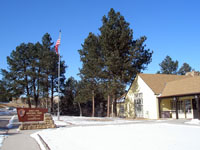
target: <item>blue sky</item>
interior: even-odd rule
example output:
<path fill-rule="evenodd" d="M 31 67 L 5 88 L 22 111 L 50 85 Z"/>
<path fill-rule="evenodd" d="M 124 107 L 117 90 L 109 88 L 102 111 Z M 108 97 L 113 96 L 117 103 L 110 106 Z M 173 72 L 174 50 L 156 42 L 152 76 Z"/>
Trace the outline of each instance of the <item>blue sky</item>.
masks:
<path fill-rule="evenodd" d="M 196 0 L 115 0 L 55 0 L 2 0 L 0 3 L 0 39 L 1 43 L 0 50 L 0 68 L 7 69 L 7 64 L 6 57 L 19 45 L 23 42 L 27 43 L 30 42 L 34 43 L 41 40 L 42 37 L 47 31 L 50 35 L 55 43 L 59 35 L 59 30 L 62 29 L 61 50 L 61 54 L 68 67 L 66 71 L 66 78 L 72 76 L 79 80 L 77 74 L 81 65 L 80 58 L 77 50 L 81 49 L 81 45 L 90 32 L 97 34 L 100 33 L 98 29 L 102 24 L 101 20 L 103 15 L 107 15 L 108 11 L 113 8 L 124 16 L 126 21 L 130 23 L 130 28 L 132 28 L 134 32 L 134 40 L 144 35 L 148 37 L 146 43 L 147 47 L 154 51 L 151 64 L 147 66 L 149 67 L 143 72 L 148 73 L 156 73 L 159 69 L 159 63 L 168 55 L 174 60 L 179 60 L 179 68 L 185 62 L 189 63 L 194 69 L 200 71 L 199 57 L 200 55 L 200 8 L 200 1 Z"/>

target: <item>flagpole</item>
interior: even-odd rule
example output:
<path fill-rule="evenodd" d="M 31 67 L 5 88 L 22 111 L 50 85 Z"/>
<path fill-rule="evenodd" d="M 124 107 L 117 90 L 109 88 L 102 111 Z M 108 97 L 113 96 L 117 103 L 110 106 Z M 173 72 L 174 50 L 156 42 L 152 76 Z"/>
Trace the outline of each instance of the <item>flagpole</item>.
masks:
<path fill-rule="evenodd" d="M 57 116 L 57 120 L 60 120 L 60 105 L 59 107 L 60 99 L 60 45 L 58 48 L 58 55 L 59 59 L 58 68 L 58 109 Z M 61 42 L 61 29 L 59 32 L 59 38 Z"/>

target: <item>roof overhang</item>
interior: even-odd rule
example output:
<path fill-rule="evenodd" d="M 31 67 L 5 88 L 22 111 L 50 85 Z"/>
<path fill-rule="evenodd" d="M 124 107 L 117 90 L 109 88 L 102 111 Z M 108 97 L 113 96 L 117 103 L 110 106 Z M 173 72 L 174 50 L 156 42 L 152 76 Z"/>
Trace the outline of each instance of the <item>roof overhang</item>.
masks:
<path fill-rule="evenodd" d="M 161 96 L 163 95 L 157 97 L 160 99 L 165 98 L 175 97 L 179 97 L 190 96 L 200 95 L 200 93 L 198 92 L 196 93 L 187 93 L 181 94 L 171 95 Z"/>

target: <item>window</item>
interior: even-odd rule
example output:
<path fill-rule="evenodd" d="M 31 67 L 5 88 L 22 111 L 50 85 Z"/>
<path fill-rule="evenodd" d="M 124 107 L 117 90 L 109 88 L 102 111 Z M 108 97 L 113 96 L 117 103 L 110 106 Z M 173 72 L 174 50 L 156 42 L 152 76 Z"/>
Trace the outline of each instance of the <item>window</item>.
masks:
<path fill-rule="evenodd" d="M 176 111 L 176 101 L 172 100 L 171 101 L 171 109 L 172 111 Z"/>
<path fill-rule="evenodd" d="M 184 113 L 184 101 L 178 101 L 178 112 L 180 113 Z"/>
<path fill-rule="evenodd" d="M 124 105 L 120 105 L 119 112 L 120 114 L 124 114 Z"/>
<path fill-rule="evenodd" d="M 180 113 L 184 113 L 184 111 L 187 113 L 191 113 L 192 108 L 191 107 L 191 100 L 181 100 L 180 102 L 179 100 L 177 106 L 178 104 L 177 108 L 178 106 L 178 112 Z M 176 101 L 172 100 L 171 103 L 171 107 L 172 111 L 176 111 Z"/>
<path fill-rule="evenodd" d="M 192 113 L 192 112 L 191 109 L 192 111 L 191 104 L 191 100 L 185 100 L 185 109 L 186 113 Z"/>
<path fill-rule="evenodd" d="M 136 117 L 143 117 L 143 94 L 141 93 L 135 93 L 134 96 L 134 103 L 135 113 Z"/>

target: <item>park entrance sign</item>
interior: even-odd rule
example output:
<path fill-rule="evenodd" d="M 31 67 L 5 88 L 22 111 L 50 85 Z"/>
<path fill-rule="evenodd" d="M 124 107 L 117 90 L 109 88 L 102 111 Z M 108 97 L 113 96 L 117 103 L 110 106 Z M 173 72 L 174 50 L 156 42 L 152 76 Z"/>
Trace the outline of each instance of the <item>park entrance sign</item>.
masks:
<path fill-rule="evenodd" d="M 20 126 L 19 127 L 20 130 L 24 130 L 41 129 L 54 128 L 57 126 L 54 123 L 54 121 L 50 113 L 46 113 L 48 112 L 48 109 L 40 108 L 17 108 L 18 119 L 21 123 L 22 122 Z"/>
<path fill-rule="evenodd" d="M 40 108 L 17 108 L 17 112 L 19 121 L 22 122 L 27 122 L 40 121 L 44 121 L 44 114 L 48 112 L 48 109 Z"/>

